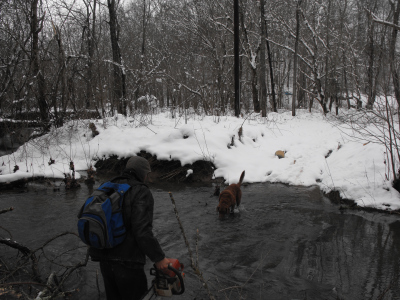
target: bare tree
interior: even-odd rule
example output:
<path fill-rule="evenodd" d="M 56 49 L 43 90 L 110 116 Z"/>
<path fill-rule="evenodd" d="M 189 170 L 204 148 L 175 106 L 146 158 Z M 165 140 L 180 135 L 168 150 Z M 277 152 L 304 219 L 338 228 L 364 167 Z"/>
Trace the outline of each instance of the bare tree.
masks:
<path fill-rule="evenodd" d="M 109 13 L 109 21 L 111 44 L 112 48 L 113 66 L 113 74 L 114 78 L 113 87 L 113 98 L 117 105 L 119 113 L 126 114 L 126 75 L 124 67 L 122 63 L 122 59 L 120 46 L 119 42 L 120 34 L 120 26 L 118 22 L 117 13 L 118 6 L 119 0 L 107 0 L 107 2 Z"/>
<path fill-rule="evenodd" d="M 240 38 L 239 31 L 239 0 L 234 0 L 234 67 L 235 89 L 235 116 L 239 118 L 240 110 L 240 66 L 239 53 L 240 49 L 239 42 L 240 44 L 239 36 Z"/>
<path fill-rule="evenodd" d="M 265 37 L 264 39 L 266 43 L 268 59 L 270 75 L 271 91 L 271 97 L 270 99 L 271 109 L 273 112 L 277 112 L 277 105 L 275 89 L 274 70 L 272 60 L 272 54 L 269 40 L 268 39 L 268 28 L 267 21 L 265 16 L 264 14 L 264 18 L 260 21 L 265 23 Z"/>
<path fill-rule="evenodd" d="M 399 80 L 400 80 L 396 65 L 396 57 L 395 59 L 396 53 L 395 54 L 396 50 L 395 51 L 397 39 L 398 28 L 394 27 L 393 26 L 390 40 L 389 51 L 390 69 L 392 77 L 394 92 L 398 105 L 399 108 L 400 106 L 400 84 Z M 390 2 L 394 13 L 393 16 L 393 24 L 397 26 L 398 26 L 400 13 L 400 0 L 397 0 L 396 4 L 395 1 Z"/>
<path fill-rule="evenodd" d="M 266 40 L 265 7 L 265 5 L 264 0 L 260 0 L 260 13 L 261 35 L 260 58 L 260 98 L 262 114 L 262 117 L 266 117 L 266 96 L 267 92 L 266 87 L 266 64 L 265 60 L 266 50 L 265 52 Z M 272 109 L 274 108 L 273 106 Z"/>
<path fill-rule="evenodd" d="M 250 33 L 247 29 L 247 26 L 245 22 L 245 10 L 242 2 L 242 8 L 240 11 L 240 22 L 243 39 L 243 55 L 245 55 L 248 63 L 248 67 L 250 71 L 251 85 L 252 100 L 254 109 L 255 112 L 259 113 L 262 107 L 265 112 L 266 105 L 265 101 L 266 91 L 265 84 L 262 83 L 263 77 L 265 83 L 265 73 L 266 72 L 262 73 L 263 64 L 264 62 L 264 72 L 265 70 L 265 56 L 264 59 L 262 57 L 263 52 L 262 47 L 262 35 L 261 37 L 261 41 L 258 43 L 253 42 L 251 38 Z M 260 98 L 264 100 L 263 103 L 261 99 L 261 107 L 260 105 L 257 72 L 257 54 L 260 49 L 260 55 L 258 56 L 260 61 Z M 247 14 L 249 20 L 251 18 L 251 14 Z M 254 27 L 254 24 L 251 24 L 251 27 Z M 261 0 L 259 5 L 262 5 Z"/>
<path fill-rule="evenodd" d="M 86 104 L 85 106 L 88 110 L 91 106 L 93 101 L 94 94 L 93 87 L 94 83 L 93 72 L 93 67 L 94 61 L 93 63 L 95 49 L 96 35 L 96 12 L 97 0 L 90 1 L 84 0 L 84 3 L 86 7 L 86 26 L 85 24 L 86 34 L 88 59 L 87 66 L 86 91 Z"/>
<path fill-rule="evenodd" d="M 373 19 L 369 19 L 368 39 L 368 45 L 367 49 L 369 61 L 368 62 L 367 73 L 368 81 L 367 79 L 366 89 L 368 97 L 367 108 L 368 109 L 372 109 L 375 100 L 374 81 L 374 65 L 375 61 L 374 56 L 375 56 L 374 49 L 374 31 L 375 27 L 374 25 L 375 23 L 371 20 Z"/>
<path fill-rule="evenodd" d="M 49 121 L 48 106 L 46 100 L 46 87 L 45 78 L 40 66 L 39 41 L 39 34 L 43 28 L 43 23 L 45 15 L 39 16 L 39 0 L 31 0 L 30 14 L 31 36 L 31 63 L 32 75 L 35 80 L 37 85 L 36 96 L 37 101 L 40 113 L 41 120 L 46 128 Z"/>
<path fill-rule="evenodd" d="M 296 116 L 296 105 L 297 97 L 296 99 L 297 85 L 297 67 L 298 51 L 300 35 L 300 7 L 302 0 L 298 0 L 296 3 L 296 27 L 295 42 L 294 57 L 293 62 L 294 60 L 293 67 L 293 79 L 292 100 L 292 116 Z"/>

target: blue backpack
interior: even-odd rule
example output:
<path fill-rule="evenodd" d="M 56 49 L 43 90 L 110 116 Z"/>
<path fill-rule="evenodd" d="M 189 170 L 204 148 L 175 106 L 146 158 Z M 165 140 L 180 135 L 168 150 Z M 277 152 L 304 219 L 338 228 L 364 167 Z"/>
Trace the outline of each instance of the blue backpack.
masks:
<path fill-rule="evenodd" d="M 122 205 L 125 193 L 132 187 L 128 184 L 120 184 L 109 181 L 101 185 L 85 202 L 78 215 L 78 232 L 81 239 L 85 244 L 99 249 L 112 248 L 122 243 L 125 239 L 127 230 L 124 223 L 122 211 Z"/>

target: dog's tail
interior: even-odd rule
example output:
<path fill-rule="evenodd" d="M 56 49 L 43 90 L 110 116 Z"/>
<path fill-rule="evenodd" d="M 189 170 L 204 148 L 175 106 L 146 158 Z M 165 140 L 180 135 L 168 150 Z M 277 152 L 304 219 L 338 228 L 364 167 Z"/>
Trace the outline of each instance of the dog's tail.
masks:
<path fill-rule="evenodd" d="M 245 171 L 244 170 L 241 174 L 240 179 L 238 183 L 238 185 L 241 185 L 243 181 L 245 175 Z"/>

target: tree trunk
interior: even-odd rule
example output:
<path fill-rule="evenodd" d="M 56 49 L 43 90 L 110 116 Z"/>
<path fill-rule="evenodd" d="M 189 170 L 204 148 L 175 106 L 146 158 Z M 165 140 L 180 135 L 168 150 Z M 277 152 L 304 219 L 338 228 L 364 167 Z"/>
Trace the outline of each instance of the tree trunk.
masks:
<path fill-rule="evenodd" d="M 253 102 L 254 112 L 259 113 L 261 109 L 260 106 L 260 102 L 258 98 L 257 77 L 257 71 L 255 68 L 251 68 L 251 74 L 252 72 L 251 78 L 252 96 Z"/>
<path fill-rule="evenodd" d="M 235 116 L 239 118 L 240 112 L 240 70 L 239 47 L 239 0 L 234 0 L 234 79 L 235 101 L 234 105 L 235 111 Z"/>
<path fill-rule="evenodd" d="M 325 87 L 324 92 L 325 90 L 325 96 L 328 101 L 329 98 L 329 111 L 332 111 L 332 106 L 334 99 L 333 92 L 333 88 L 331 84 L 332 80 L 330 73 L 330 64 L 331 54 L 332 53 L 328 52 L 325 55 L 325 81 L 324 85 Z M 330 24 L 331 2 L 330 0 L 329 0 L 326 15 L 326 25 L 325 23 L 326 31 L 326 46 L 329 50 L 330 48 L 330 27 L 329 29 Z"/>
<path fill-rule="evenodd" d="M 296 116 L 296 111 L 295 104 L 296 106 L 297 79 L 297 66 L 298 46 L 299 42 L 300 22 L 300 8 L 301 0 L 297 0 L 296 17 L 296 31 L 295 50 L 294 54 L 293 75 L 293 81 L 292 102 L 292 116 Z"/>
<path fill-rule="evenodd" d="M 396 65 L 395 54 L 395 49 L 397 38 L 397 34 L 398 30 L 395 28 L 393 28 L 392 31 L 389 49 L 389 54 L 390 68 L 392 76 L 393 83 L 395 96 L 398 104 L 400 107 L 400 92 L 399 75 L 397 71 Z M 399 21 L 400 9 L 400 0 L 397 1 L 397 6 L 395 9 L 395 5 L 393 2 L 392 7 L 392 8 L 394 12 L 393 20 L 393 24 L 398 25 Z"/>
<path fill-rule="evenodd" d="M 277 112 L 277 103 L 276 94 L 274 74 L 272 62 L 272 54 L 270 50 L 270 46 L 268 40 L 267 42 L 267 50 L 269 65 L 270 76 L 271 90 L 271 100 L 270 98 L 271 109 L 273 112 Z"/>
<path fill-rule="evenodd" d="M 59 118 L 58 113 L 57 101 L 58 89 L 58 84 L 61 83 L 61 107 L 64 107 L 65 97 L 67 89 L 66 86 L 66 67 L 65 54 L 64 52 L 60 29 L 55 25 L 53 23 L 53 27 L 55 34 L 55 38 L 58 44 L 58 58 L 59 74 L 56 85 L 54 89 L 53 98 L 53 104 L 54 114 L 57 126 L 62 126 L 63 122 L 62 118 L 63 117 Z"/>
<path fill-rule="evenodd" d="M 264 6 L 262 6 L 261 21 L 261 36 L 265 36 L 265 40 L 267 48 L 268 60 L 269 70 L 269 74 L 271 85 L 271 97 L 270 99 L 271 109 L 274 113 L 278 111 L 277 106 L 276 95 L 275 90 L 274 69 L 272 63 L 272 56 L 271 49 L 269 45 L 268 36 L 268 28 L 267 21 L 265 18 L 265 11 Z M 262 28 L 262 23 L 264 23 L 264 28 Z M 261 0 L 263 3 L 264 5 L 264 0 Z M 261 6 L 261 1 L 260 4 Z"/>
<path fill-rule="evenodd" d="M 117 18 L 116 4 L 116 0 L 107 0 L 109 12 L 110 22 L 109 20 L 111 43 L 112 47 L 113 59 L 114 78 L 113 89 L 113 96 L 114 100 L 117 104 L 117 108 L 119 113 L 126 115 L 126 92 L 125 75 L 125 71 L 123 70 L 121 53 L 119 43 L 119 34 L 120 30 Z"/>
<path fill-rule="evenodd" d="M 302 107 L 304 108 L 306 107 L 305 94 L 304 90 L 300 88 L 298 92 L 299 93 L 296 93 L 298 101 L 298 107 Z M 302 68 L 300 63 L 299 85 L 301 87 L 305 87 L 306 85 L 306 78 L 305 74 L 301 70 Z"/>
<path fill-rule="evenodd" d="M 265 13 L 264 0 L 260 0 L 260 9 L 261 31 L 261 35 L 260 58 L 260 101 L 261 107 L 262 117 L 266 117 L 266 112 L 267 108 L 266 101 L 266 67 L 265 54 L 266 38 L 265 17 Z"/>
<path fill-rule="evenodd" d="M 352 108 L 351 107 L 349 95 L 349 91 L 347 79 L 346 64 L 345 56 L 345 52 L 343 50 L 343 74 L 344 84 L 345 88 L 346 98 L 348 109 Z"/>
<path fill-rule="evenodd" d="M 141 49 L 140 64 L 138 76 L 138 79 L 136 83 L 135 98 L 135 109 L 137 109 L 137 101 L 140 96 L 140 88 L 144 78 L 144 73 L 143 75 L 144 69 L 144 63 L 146 47 L 146 31 L 147 27 L 146 8 L 146 0 L 143 0 L 142 23 L 142 38 Z"/>
<path fill-rule="evenodd" d="M 44 127 L 47 127 L 47 123 L 49 122 L 48 107 L 46 100 L 46 88 L 45 79 L 43 74 L 40 68 L 39 55 L 39 34 L 43 27 L 43 21 L 44 15 L 40 19 L 38 16 L 38 0 L 32 0 L 31 5 L 31 31 L 32 45 L 31 54 L 32 76 L 36 77 L 37 85 L 37 91 L 36 96 L 40 113 L 41 120 L 44 124 L 43 123 Z"/>
<path fill-rule="evenodd" d="M 248 65 L 250 70 L 251 82 L 251 87 L 253 106 L 254 112 L 259 113 L 261 109 L 260 105 L 258 89 L 257 83 L 258 85 L 257 67 L 254 61 L 256 60 L 255 56 L 257 56 L 252 52 L 248 34 L 247 29 L 244 22 L 244 15 L 241 11 L 240 14 L 241 27 L 244 40 L 243 44 L 245 48 L 245 51 L 247 51 L 248 59 Z M 259 50 L 258 48 L 256 54 L 258 55 Z M 262 39 L 261 37 L 261 41 L 262 43 Z"/>
<path fill-rule="evenodd" d="M 89 10 L 89 4 L 87 7 L 87 36 L 88 58 L 87 75 L 86 98 L 86 109 L 90 108 L 94 98 L 93 87 L 93 61 L 95 45 L 96 13 L 97 0 L 93 0 L 93 8 L 91 12 Z M 94 14 L 90 21 L 90 13 Z"/>
<path fill-rule="evenodd" d="M 368 77 L 366 89 L 368 98 L 366 108 L 368 109 L 372 109 L 375 100 L 374 97 L 373 86 L 374 88 L 374 33 L 374 23 L 371 18 L 369 19 L 370 23 L 368 34 L 369 41 L 368 46 L 368 55 L 369 61 L 367 71 L 367 79 Z"/>

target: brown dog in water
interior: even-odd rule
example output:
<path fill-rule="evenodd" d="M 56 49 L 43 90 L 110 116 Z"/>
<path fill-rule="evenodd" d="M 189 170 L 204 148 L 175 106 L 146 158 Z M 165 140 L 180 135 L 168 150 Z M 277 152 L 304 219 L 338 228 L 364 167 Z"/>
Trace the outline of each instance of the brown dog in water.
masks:
<path fill-rule="evenodd" d="M 245 171 L 243 171 L 240 177 L 240 179 L 238 183 L 229 185 L 226 189 L 221 192 L 219 196 L 219 205 L 217 206 L 217 210 L 219 214 L 219 218 L 222 218 L 231 211 L 233 212 L 233 210 L 236 203 L 237 207 L 240 205 L 242 193 L 241 190 L 241 186 L 243 179 L 245 175 Z"/>

